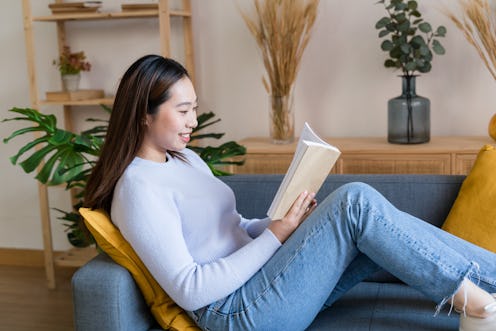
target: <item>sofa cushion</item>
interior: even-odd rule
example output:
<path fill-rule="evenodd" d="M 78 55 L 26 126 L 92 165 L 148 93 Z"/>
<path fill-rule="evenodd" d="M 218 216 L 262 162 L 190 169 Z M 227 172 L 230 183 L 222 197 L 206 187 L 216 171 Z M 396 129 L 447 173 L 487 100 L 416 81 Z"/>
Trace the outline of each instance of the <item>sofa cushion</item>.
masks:
<path fill-rule="evenodd" d="M 329 308 L 319 313 L 314 321 L 306 331 L 334 330 L 359 331 L 391 331 L 404 330 L 427 331 L 435 330 L 442 331 L 449 331 L 458 330 L 459 316 L 455 313 L 448 316 L 449 304 L 435 317 L 436 304 L 415 289 L 403 284 L 378 283 L 370 282 L 362 282 L 349 291 Z"/>
<path fill-rule="evenodd" d="M 135 252 L 111 221 L 107 213 L 102 210 L 93 210 L 86 208 L 82 208 L 78 210 L 84 218 L 85 223 L 100 247 L 104 251 L 116 262 L 128 270 L 131 274 L 141 291 L 147 304 L 150 308 L 152 314 L 163 329 L 182 330 L 200 330 L 183 309 L 178 306 L 164 291 L 149 272 Z"/>
<path fill-rule="evenodd" d="M 442 228 L 457 236 L 496 253 L 496 210 L 496 178 L 495 174 L 496 164 L 496 149 L 490 145 L 485 145 L 480 151 L 472 169 L 463 183 L 455 202 Z"/>

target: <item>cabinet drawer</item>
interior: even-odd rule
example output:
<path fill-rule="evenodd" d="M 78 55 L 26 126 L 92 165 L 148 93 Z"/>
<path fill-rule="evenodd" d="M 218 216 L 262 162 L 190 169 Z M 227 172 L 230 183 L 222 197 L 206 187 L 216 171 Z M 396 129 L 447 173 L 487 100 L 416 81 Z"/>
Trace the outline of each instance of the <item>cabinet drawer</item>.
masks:
<path fill-rule="evenodd" d="M 343 155 L 338 165 L 338 172 L 345 174 L 435 174 L 449 174 L 451 170 L 450 163 L 450 154 L 432 155 L 405 155 L 397 154 L 393 155 L 363 154 L 358 155 Z"/>

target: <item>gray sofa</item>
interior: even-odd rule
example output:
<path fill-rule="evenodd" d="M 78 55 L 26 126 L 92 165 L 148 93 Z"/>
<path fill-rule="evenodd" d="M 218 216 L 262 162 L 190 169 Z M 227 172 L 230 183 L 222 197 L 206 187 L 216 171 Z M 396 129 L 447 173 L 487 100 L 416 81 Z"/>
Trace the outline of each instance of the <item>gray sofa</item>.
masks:
<path fill-rule="evenodd" d="M 448 316 L 446 310 L 434 318 L 435 304 L 427 299 L 422 294 L 399 281 L 386 272 L 381 271 L 352 289 L 340 299 L 330 308 L 320 313 L 308 330 L 371 331 L 408 330 L 458 330 L 458 317 L 456 313 Z M 104 254 L 100 254 L 76 272 L 72 279 L 75 314 L 75 326 L 77 331 L 123 331 L 160 330 L 148 310 L 138 289 L 129 273 Z M 338 187 L 349 182 L 358 181 L 370 184 L 383 194 L 397 207 L 438 226 L 442 224 L 452 205 L 463 180 L 463 176 L 417 175 L 330 175 L 317 196 L 318 200 L 322 201 L 324 197 Z M 263 217 L 282 179 L 281 175 L 236 175 L 222 178 L 235 191 L 238 211 L 246 217 Z"/>

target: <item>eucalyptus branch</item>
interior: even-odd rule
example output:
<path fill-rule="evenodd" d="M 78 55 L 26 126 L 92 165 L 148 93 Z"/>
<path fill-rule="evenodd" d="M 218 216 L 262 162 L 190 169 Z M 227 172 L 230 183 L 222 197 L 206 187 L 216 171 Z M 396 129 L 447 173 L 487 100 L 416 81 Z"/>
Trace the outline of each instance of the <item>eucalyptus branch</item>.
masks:
<path fill-rule="evenodd" d="M 447 31 L 444 26 L 439 26 L 435 31 L 429 23 L 424 21 L 421 14 L 418 10 L 418 5 L 416 0 L 381 0 L 376 3 L 384 5 L 387 16 L 382 17 L 375 25 L 376 29 L 380 30 L 379 34 L 379 38 L 389 37 L 384 40 L 381 45 L 381 49 L 389 54 L 384 63 L 385 67 L 392 68 L 401 69 L 405 76 L 410 76 L 414 75 L 416 71 L 423 73 L 429 72 L 432 67 L 433 52 L 438 55 L 445 55 L 445 50 L 438 39 L 445 36 Z"/>

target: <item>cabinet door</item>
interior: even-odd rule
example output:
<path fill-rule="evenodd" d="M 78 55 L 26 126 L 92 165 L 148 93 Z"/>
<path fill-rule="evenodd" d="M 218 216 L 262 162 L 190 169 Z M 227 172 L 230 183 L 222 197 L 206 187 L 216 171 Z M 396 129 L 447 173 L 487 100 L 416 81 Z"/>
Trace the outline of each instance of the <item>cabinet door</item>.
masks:
<path fill-rule="evenodd" d="M 287 171 L 292 159 L 293 155 L 285 154 L 248 154 L 244 157 L 245 161 L 243 166 L 234 167 L 233 171 L 238 174 L 285 174 Z"/>
<path fill-rule="evenodd" d="M 339 167 L 338 172 L 345 174 L 450 174 L 450 154 L 427 155 L 387 154 L 357 154 L 355 155 L 343 155 Z"/>
<path fill-rule="evenodd" d="M 455 155 L 454 167 L 453 174 L 458 175 L 467 175 L 470 171 L 473 166 L 474 163 L 477 156 L 477 154 L 459 154 Z"/>

